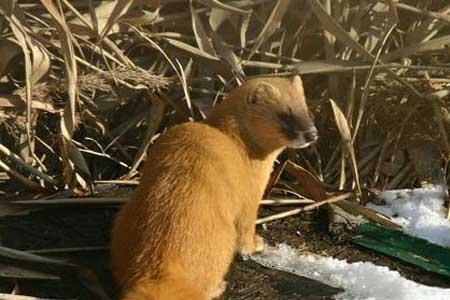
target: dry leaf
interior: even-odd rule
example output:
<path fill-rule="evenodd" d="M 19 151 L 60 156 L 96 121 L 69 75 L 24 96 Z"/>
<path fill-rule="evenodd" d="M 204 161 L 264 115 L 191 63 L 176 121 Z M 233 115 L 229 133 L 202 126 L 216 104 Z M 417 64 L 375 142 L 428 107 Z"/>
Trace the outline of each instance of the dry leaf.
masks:
<path fill-rule="evenodd" d="M 344 148 L 349 155 L 353 174 L 356 184 L 359 195 L 362 195 L 360 183 L 355 154 L 352 142 L 352 137 L 349 125 L 345 116 L 340 109 L 333 100 L 330 99 L 330 101 L 333 111 L 335 119 L 342 141 Z"/>
<path fill-rule="evenodd" d="M 281 22 L 286 13 L 289 6 L 292 0 L 284 0 L 282 1 L 277 1 L 270 15 L 263 28 L 256 39 L 254 44 L 247 59 L 248 61 L 254 54 L 269 37 L 281 26 Z"/>

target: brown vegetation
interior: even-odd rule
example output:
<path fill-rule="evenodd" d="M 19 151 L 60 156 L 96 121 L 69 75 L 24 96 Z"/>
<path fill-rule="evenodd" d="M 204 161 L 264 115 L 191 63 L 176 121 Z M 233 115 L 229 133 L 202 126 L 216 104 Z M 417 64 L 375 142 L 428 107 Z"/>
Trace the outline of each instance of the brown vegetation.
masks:
<path fill-rule="evenodd" d="M 2 0 L 0 7 L 0 197 L 8 199 L 30 192 L 37 196 L 52 195 L 62 206 L 73 201 L 60 198 L 101 194 L 110 185 L 135 185 L 140 177 L 140 166 L 146 159 L 146 152 L 164 131 L 178 123 L 203 120 L 231 89 L 247 79 L 257 77 L 302 75 L 306 96 L 320 134 L 319 142 L 309 150 L 288 151 L 282 154 L 265 196 L 283 198 L 266 200 L 269 205 L 297 204 L 303 207 L 280 215 L 264 217 L 260 222 L 305 211 L 318 206 L 312 200 L 323 200 L 318 204 L 336 201 L 356 195 L 365 201 L 372 192 L 383 189 L 417 186 L 426 182 L 447 184 L 447 170 L 450 151 L 450 91 L 450 5 L 445 0 L 367 0 L 363 1 L 343 0 L 235 0 L 117 0 L 113 1 L 23 0 Z M 82 204 L 114 205 L 122 201 L 86 198 Z M 48 201 L 40 200 L 19 205 L 48 205 Z"/>
<path fill-rule="evenodd" d="M 350 187 L 356 177 L 372 187 L 408 186 L 415 183 L 417 175 L 395 178 L 402 168 L 407 168 L 410 155 L 404 149 L 423 141 L 435 143 L 445 159 L 448 153 L 448 79 L 449 7 L 442 1 L 396 3 L 392 1 L 249 1 L 163 1 L 146 1 L 93 2 L 91 6 L 81 1 L 9 1 L 1 3 L 2 21 L 0 47 L 0 93 L 1 167 L 7 174 L 3 180 L 19 182 L 32 191 L 48 192 L 68 186 L 95 191 L 95 180 L 134 179 L 148 147 L 163 129 L 182 121 L 202 119 L 213 105 L 238 81 L 250 76 L 305 74 L 305 86 L 323 137 L 317 162 L 309 156 L 311 171 L 335 188 Z M 333 99 L 344 113 L 351 138 L 351 147 L 336 148 L 339 136 L 332 121 L 329 99 Z M 354 159 L 347 155 L 354 148 Z M 290 157 L 301 163 L 302 157 Z"/>

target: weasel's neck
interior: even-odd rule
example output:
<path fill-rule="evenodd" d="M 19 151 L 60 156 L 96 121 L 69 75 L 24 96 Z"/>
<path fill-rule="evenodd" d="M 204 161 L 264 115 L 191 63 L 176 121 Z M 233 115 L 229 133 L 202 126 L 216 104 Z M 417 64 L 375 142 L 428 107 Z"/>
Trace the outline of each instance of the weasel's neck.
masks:
<path fill-rule="evenodd" d="M 238 146 L 242 153 L 248 161 L 252 180 L 254 183 L 253 187 L 257 189 L 258 197 L 262 198 L 271 174 L 275 160 L 283 149 L 280 149 L 269 151 L 262 149 L 252 142 L 252 137 L 240 125 L 238 118 L 233 114 L 218 110 L 215 110 L 205 121 L 205 123 L 220 130 L 222 132 L 231 138 Z"/>
<path fill-rule="evenodd" d="M 205 123 L 220 130 L 222 132 L 231 138 L 248 156 L 252 160 L 272 160 L 272 163 L 278 155 L 283 149 L 271 150 L 267 150 L 255 143 L 250 133 L 246 129 L 242 127 L 236 115 L 227 111 L 219 106 L 205 121 Z"/>

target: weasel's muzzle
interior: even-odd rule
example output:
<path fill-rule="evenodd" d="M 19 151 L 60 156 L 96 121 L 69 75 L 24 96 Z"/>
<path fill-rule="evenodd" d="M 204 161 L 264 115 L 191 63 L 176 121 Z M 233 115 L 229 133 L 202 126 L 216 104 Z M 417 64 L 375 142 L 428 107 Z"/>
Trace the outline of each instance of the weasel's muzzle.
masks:
<path fill-rule="evenodd" d="M 312 144 L 317 141 L 318 137 L 318 132 L 315 126 L 312 126 L 311 128 L 305 131 L 299 131 L 298 135 L 295 140 L 293 140 L 291 145 L 288 147 L 293 148 L 299 148 L 299 149 L 308 147 Z"/>

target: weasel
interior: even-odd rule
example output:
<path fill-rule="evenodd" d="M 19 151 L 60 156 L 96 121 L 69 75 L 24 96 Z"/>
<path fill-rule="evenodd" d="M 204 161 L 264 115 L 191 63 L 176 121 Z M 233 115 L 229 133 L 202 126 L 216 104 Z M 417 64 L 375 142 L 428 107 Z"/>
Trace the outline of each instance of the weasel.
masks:
<path fill-rule="evenodd" d="M 203 122 L 190 122 L 175 126 L 166 131 L 150 148 L 140 184 L 131 200 L 122 207 L 115 220 L 112 233 L 111 251 L 113 272 L 122 290 L 122 300 L 208 300 L 219 296 L 225 289 L 224 277 L 236 253 L 247 254 L 263 250 L 265 241 L 254 233 L 258 207 L 271 173 L 274 161 L 280 152 L 286 147 L 303 148 L 314 142 L 318 136 L 306 103 L 300 76 L 289 78 L 268 77 L 250 80 L 231 91 L 224 101 L 215 107 L 209 116 Z"/>

